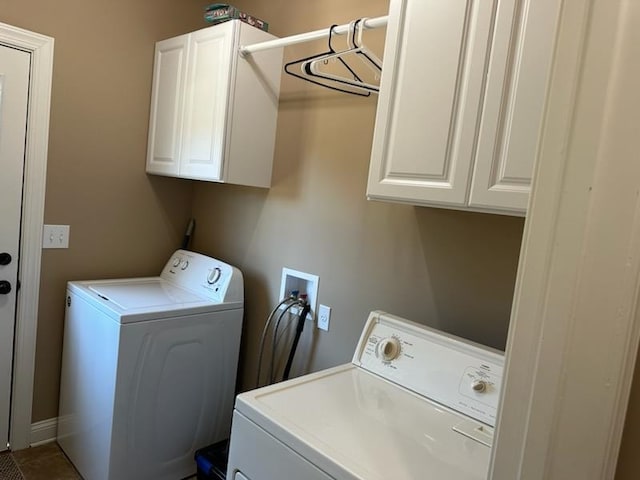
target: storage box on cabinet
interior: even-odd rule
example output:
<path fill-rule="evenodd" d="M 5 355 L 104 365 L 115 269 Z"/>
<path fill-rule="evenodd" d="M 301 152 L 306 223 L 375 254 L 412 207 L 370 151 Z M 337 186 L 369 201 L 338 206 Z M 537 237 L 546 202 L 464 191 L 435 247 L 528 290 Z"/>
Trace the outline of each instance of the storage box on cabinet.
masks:
<path fill-rule="evenodd" d="M 282 62 L 282 49 L 272 49 L 243 59 L 239 54 L 239 46 L 270 40 L 276 37 L 237 20 L 227 22 L 156 43 L 147 158 L 147 173 L 261 187 L 270 187 Z"/>
<path fill-rule="evenodd" d="M 517 0 L 471 2 L 467 0 L 392 0 L 385 52 L 385 66 L 382 76 L 367 193 L 370 198 L 450 208 L 522 215 L 526 212 L 552 56 L 559 1 L 530 2 Z"/>

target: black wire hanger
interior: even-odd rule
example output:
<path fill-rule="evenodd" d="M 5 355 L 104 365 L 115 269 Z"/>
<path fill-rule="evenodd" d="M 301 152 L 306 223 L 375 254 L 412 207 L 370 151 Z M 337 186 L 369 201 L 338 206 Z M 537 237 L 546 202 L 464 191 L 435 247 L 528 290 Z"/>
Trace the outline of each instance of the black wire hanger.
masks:
<path fill-rule="evenodd" d="M 322 57 L 309 60 L 303 63 L 302 69 L 307 75 L 338 83 L 349 85 L 355 88 L 377 93 L 379 90 L 379 85 L 364 82 L 351 66 L 347 67 L 354 79 L 352 80 L 327 72 L 323 72 L 320 68 L 322 64 L 327 64 L 328 60 L 338 60 L 345 65 L 347 65 L 344 59 L 345 55 L 352 54 L 362 62 L 367 68 L 375 73 L 377 81 L 380 79 L 381 69 L 380 60 L 361 43 L 361 37 L 365 18 L 362 18 L 350 23 L 348 36 L 348 41 L 349 49 L 337 52 L 332 48 L 333 53 L 324 54 Z"/>
<path fill-rule="evenodd" d="M 329 28 L 328 48 L 329 48 L 328 52 L 319 53 L 308 57 L 290 62 L 284 65 L 284 69 L 287 74 L 306 81 L 332 90 L 364 97 L 370 96 L 371 91 L 361 92 L 344 88 L 326 83 L 310 78 L 313 74 L 309 76 L 303 74 L 307 72 L 302 67 L 298 70 L 302 73 L 298 73 L 292 68 L 299 65 L 303 65 L 308 62 L 330 55 L 337 53 L 332 45 L 332 36 L 337 25 L 335 24 Z M 353 70 L 342 58 L 338 57 L 338 59 L 341 63 L 350 73 L 356 81 L 361 81 L 357 74 Z M 325 79 L 328 81 L 336 81 L 332 79 Z M 351 85 L 355 88 L 361 88 L 357 86 Z"/>

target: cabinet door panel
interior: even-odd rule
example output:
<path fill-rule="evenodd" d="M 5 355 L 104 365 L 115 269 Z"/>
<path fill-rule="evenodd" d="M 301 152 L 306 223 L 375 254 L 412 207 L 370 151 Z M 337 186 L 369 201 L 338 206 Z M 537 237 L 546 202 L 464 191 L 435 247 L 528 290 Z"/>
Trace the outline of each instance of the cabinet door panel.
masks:
<path fill-rule="evenodd" d="M 157 43 L 155 53 L 153 87 L 147 158 L 147 172 L 169 175 L 177 175 L 179 170 L 180 140 L 182 125 L 182 113 L 183 93 L 185 78 L 185 65 L 187 54 L 187 34 Z"/>
<path fill-rule="evenodd" d="M 419 203 L 466 204 L 469 178 L 476 135 L 491 24 L 496 1 L 450 0 L 394 0 L 391 5 L 384 59 L 385 63 L 382 79 L 368 188 L 370 198 L 382 198 Z"/>
<path fill-rule="evenodd" d="M 228 22 L 213 29 L 204 29 L 191 34 L 186 91 L 184 129 L 182 149 L 182 163 L 180 169 L 180 175 L 187 178 L 214 180 L 222 180 L 222 164 L 226 125 L 227 108 L 229 96 L 230 78 L 233 66 L 231 57 L 235 22 Z"/>
<path fill-rule="evenodd" d="M 497 13 L 495 32 L 492 44 L 491 61 L 487 77 L 487 87 L 479 136 L 473 183 L 470 195 L 470 205 L 483 208 L 497 208 L 524 213 L 527 207 L 544 106 L 552 56 L 554 34 L 559 11 L 545 0 L 530 2 L 519 0 L 504 0 Z"/>

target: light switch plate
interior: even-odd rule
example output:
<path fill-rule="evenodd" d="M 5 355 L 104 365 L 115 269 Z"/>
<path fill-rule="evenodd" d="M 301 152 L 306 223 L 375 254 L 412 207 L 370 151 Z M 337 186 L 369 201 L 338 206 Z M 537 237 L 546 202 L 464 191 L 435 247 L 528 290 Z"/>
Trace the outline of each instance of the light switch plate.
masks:
<path fill-rule="evenodd" d="M 66 249 L 69 245 L 70 225 L 44 225 L 43 232 L 43 248 L 52 249 L 50 248 L 62 249 Z"/>

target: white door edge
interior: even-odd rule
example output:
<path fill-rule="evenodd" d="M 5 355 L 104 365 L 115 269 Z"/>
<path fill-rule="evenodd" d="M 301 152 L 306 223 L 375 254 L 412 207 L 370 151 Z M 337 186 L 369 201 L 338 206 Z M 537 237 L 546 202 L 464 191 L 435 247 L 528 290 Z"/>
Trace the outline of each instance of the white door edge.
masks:
<path fill-rule="evenodd" d="M 0 22 L 0 43 L 30 52 L 32 57 L 25 162 L 21 246 L 19 266 L 21 285 L 21 290 L 18 296 L 14 354 L 14 371 L 12 393 L 10 427 L 10 445 L 13 450 L 27 448 L 30 440 L 38 308 L 40 277 L 42 234 L 44 211 L 49 122 L 53 61 L 54 39 L 46 36 L 5 24 Z"/>

